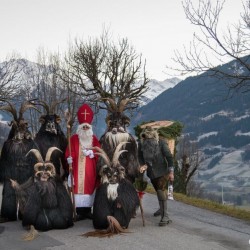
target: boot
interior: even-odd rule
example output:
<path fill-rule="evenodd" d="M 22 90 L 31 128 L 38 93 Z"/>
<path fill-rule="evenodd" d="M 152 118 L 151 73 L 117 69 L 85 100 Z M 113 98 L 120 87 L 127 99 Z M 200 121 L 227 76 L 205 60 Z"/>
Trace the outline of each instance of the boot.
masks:
<path fill-rule="evenodd" d="M 78 220 L 91 219 L 92 221 L 93 217 L 93 214 L 91 212 L 91 207 L 78 207 L 76 208 L 77 218 L 77 222 Z"/>
<path fill-rule="evenodd" d="M 92 220 L 93 220 L 93 215 L 91 211 L 91 207 L 85 207 L 84 210 L 85 218 Z"/>
<path fill-rule="evenodd" d="M 76 216 L 76 221 L 85 220 L 86 218 L 85 219 L 84 208 L 82 207 L 77 207 L 76 210 L 77 215 Z"/>
<path fill-rule="evenodd" d="M 161 211 L 160 208 L 156 211 L 155 211 L 153 215 L 156 217 L 161 215 Z"/>
<path fill-rule="evenodd" d="M 157 196 L 159 201 L 160 207 L 161 219 L 159 223 L 159 226 L 165 226 L 170 223 L 173 222 L 169 219 L 167 211 L 167 197 L 165 191 L 159 190 L 157 190 Z"/>

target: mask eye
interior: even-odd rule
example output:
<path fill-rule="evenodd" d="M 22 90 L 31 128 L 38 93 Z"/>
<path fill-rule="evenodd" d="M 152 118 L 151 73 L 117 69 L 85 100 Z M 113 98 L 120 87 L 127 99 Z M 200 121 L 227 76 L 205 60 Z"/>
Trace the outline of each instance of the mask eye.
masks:
<path fill-rule="evenodd" d="M 52 170 L 51 166 L 46 166 L 45 169 L 45 171 L 50 171 L 48 172 L 52 171 Z"/>
<path fill-rule="evenodd" d="M 44 171 L 45 170 L 45 166 L 43 165 L 38 167 L 38 171 Z"/>

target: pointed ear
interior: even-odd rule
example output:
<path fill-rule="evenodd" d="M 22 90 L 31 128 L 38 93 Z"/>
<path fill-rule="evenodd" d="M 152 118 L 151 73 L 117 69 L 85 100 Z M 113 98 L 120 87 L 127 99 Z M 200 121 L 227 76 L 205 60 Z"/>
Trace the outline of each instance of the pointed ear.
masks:
<path fill-rule="evenodd" d="M 109 183 L 109 181 L 107 175 L 108 172 L 110 168 L 108 165 L 103 165 L 100 170 L 99 173 L 99 174 L 101 177 L 101 183 Z"/>
<path fill-rule="evenodd" d="M 56 115 L 55 116 L 55 120 L 57 124 L 58 122 L 58 125 L 61 121 L 61 120 L 60 116 Z"/>
<path fill-rule="evenodd" d="M 121 178 L 125 178 L 125 168 L 123 166 L 119 166 L 118 169 L 120 177 Z"/>
<path fill-rule="evenodd" d="M 45 123 L 45 119 L 46 115 L 42 115 L 39 119 L 39 121 L 42 125 L 43 124 Z"/>
<path fill-rule="evenodd" d="M 101 176 L 105 176 L 103 175 L 107 174 L 107 171 L 109 167 L 105 164 L 105 165 L 102 166 L 99 172 L 100 177 Z"/>

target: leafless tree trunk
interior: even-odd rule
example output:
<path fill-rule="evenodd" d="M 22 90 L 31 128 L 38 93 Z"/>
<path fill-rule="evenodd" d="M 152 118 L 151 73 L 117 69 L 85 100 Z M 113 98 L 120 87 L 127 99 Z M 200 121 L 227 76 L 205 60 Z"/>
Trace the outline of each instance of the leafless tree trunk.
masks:
<path fill-rule="evenodd" d="M 61 55 L 54 55 L 53 60 L 53 64 L 57 66 L 58 70 L 57 72 L 57 76 L 60 80 L 67 100 L 66 101 L 66 110 L 64 110 L 64 118 L 68 120 L 69 121 L 67 125 L 68 127 L 69 125 L 70 130 L 69 134 L 71 134 L 75 128 L 76 126 L 75 122 L 76 118 L 76 115 L 79 108 L 82 104 L 83 102 L 87 101 L 85 96 L 83 92 L 78 86 L 71 82 L 75 82 L 75 78 L 71 75 L 70 65 L 65 62 L 60 56 Z"/>
<path fill-rule="evenodd" d="M 179 141 L 178 145 L 179 145 L 176 157 L 178 164 L 177 179 L 181 191 L 186 194 L 188 185 L 192 179 L 192 178 L 197 171 L 201 160 L 201 153 L 198 149 L 198 146 L 196 142 L 192 142 L 187 138 L 189 137 L 184 137 Z"/>
<path fill-rule="evenodd" d="M 64 77 L 65 82 L 70 82 L 71 86 L 75 86 L 75 90 L 70 89 L 74 92 L 77 89 L 89 102 L 96 105 L 100 100 L 108 107 L 110 103 L 105 98 L 113 99 L 118 105 L 125 99 L 129 99 L 134 100 L 128 105 L 130 109 L 132 109 L 137 107 L 141 95 L 146 92 L 148 80 L 146 76 L 145 67 L 145 63 L 143 66 L 141 55 L 137 54 L 134 48 L 130 46 L 127 39 L 122 39 L 116 44 L 110 40 L 108 32 L 104 31 L 100 38 L 92 39 L 86 41 L 75 39 L 74 43 L 71 47 L 69 52 L 65 59 L 67 67 L 66 73 Z"/>
<path fill-rule="evenodd" d="M 21 81 L 23 65 L 21 64 L 21 60 L 18 60 L 16 55 L 12 55 L 9 59 L 7 57 L 5 61 L 0 63 L 0 98 L 5 99 L 10 99 L 19 94 L 21 86 Z"/>
<path fill-rule="evenodd" d="M 224 32 L 220 30 L 220 17 L 224 7 L 225 0 L 218 0 L 214 1 L 206 0 L 199 0 L 196 7 L 192 0 L 184 0 L 183 5 L 184 11 L 188 20 L 194 25 L 200 28 L 200 33 L 193 36 L 193 41 L 191 41 L 189 47 L 185 46 L 182 52 L 176 50 L 173 60 L 178 66 L 174 68 L 166 66 L 169 69 L 173 69 L 183 75 L 191 73 L 195 73 L 199 74 L 203 72 L 207 71 L 209 75 L 223 79 L 231 91 L 231 93 L 239 91 L 245 92 L 250 90 L 250 61 L 249 57 L 250 45 L 250 35 L 249 31 L 250 23 L 250 1 L 247 0 L 242 15 L 242 20 L 238 23 L 227 27 L 227 28 Z M 237 62 L 228 69 L 220 69 L 222 68 L 217 66 L 233 60 Z"/>
<path fill-rule="evenodd" d="M 51 107 L 52 103 L 59 102 L 64 99 L 66 100 L 67 96 L 67 92 L 64 85 L 62 80 L 58 77 L 59 73 L 59 61 L 55 60 L 56 56 L 46 51 L 42 48 L 40 48 L 37 53 L 37 62 L 32 65 L 32 67 L 27 66 L 24 70 L 25 76 L 26 77 L 23 81 L 23 85 L 24 87 L 22 95 L 27 99 L 34 99 L 45 102 Z M 31 130 L 34 135 L 37 133 L 40 127 L 39 119 L 40 115 L 46 111 L 41 106 L 37 106 L 41 113 L 41 114 L 32 110 L 30 112 L 30 120 Z M 62 117 L 64 116 L 65 106 L 64 104 L 60 104 L 56 106 L 56 113 Z"/>

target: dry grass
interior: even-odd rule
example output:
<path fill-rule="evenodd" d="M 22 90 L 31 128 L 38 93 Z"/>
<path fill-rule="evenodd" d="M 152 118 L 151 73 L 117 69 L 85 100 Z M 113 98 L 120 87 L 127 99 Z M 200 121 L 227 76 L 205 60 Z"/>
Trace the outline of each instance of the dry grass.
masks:
<path fill-rule="evenodd" d="M 233 217 L 246 221 L 250 221 L 250 211 L 245 209 L 238 208 L 233 206 L 225 205 L 215 202 L 208 200 L 190 197 L 187 196 L 183 194 L 178 193 L 174 193 L 174 199 L 177 201 L 183 202 L 183 203 L 202 208 L 215 212 L 219 213 Z M 146 192 L 150 193 L 155 194 L 155 192 L 152 186 L 148 185 Z"/>

